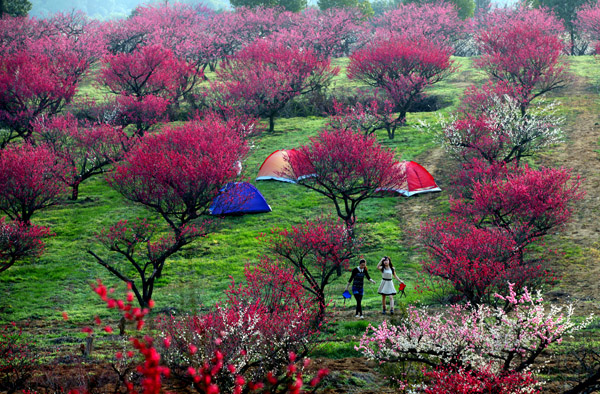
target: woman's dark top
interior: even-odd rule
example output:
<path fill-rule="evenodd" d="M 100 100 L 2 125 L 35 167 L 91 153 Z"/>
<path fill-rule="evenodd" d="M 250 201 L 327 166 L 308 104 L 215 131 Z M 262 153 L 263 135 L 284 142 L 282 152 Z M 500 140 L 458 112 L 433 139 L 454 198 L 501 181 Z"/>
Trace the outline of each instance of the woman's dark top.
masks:
<path fill-rule="evenodd" d="M 351 276 L 348 282 L 349 283 L 353 282 L 353 288 L 362 288 L 364 284 L 364 280 L 365 276 L 368 280 L 372 280 L 371 279 L 366 269 L 364 269 L 361 273 L 358 267 L 356 267 L 351 271 Z"/>

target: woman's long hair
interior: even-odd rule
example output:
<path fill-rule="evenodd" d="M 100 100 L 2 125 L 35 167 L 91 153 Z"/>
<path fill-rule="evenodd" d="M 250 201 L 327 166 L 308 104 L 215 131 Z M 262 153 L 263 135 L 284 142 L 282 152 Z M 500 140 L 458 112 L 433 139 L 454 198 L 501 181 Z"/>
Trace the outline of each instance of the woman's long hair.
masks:
<path fill-rule="evenodd" d="M 389 263 L 389 267 L 392 271 L 392 273 L 395 272 L 395 268 L 393 266 L 391 259 L 389 257 L 385 256 L 384 259 L 385 260 L 387 259 Z M 385 268 L 385 266 L 383 262 L 382 262 L 380 270 L 382 273 Z"/>

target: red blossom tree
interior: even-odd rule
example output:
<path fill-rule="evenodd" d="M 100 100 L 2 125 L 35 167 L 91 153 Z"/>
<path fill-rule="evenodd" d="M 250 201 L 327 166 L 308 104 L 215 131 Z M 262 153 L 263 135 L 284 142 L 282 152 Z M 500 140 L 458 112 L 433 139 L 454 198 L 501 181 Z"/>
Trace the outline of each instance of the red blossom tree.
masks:
<path fill-rule="evenodd" d="M 292 99 L 303 94 L 326 87 L 339 70 L 338 68 L 331 69 L 329 60 L 323 60 L 310 50 L 295 47 L 289 48 L 263 40 L 260 40 L 242 50 L 227 60 L 217 72 L 218 80 L 212 85 L 212 89 L 221 93 L 223 101 L 233 103 L 241 112 L 269 119 L 269 131 L 274 132 L 274 119 L 282 108 Z"/>
<path fill-rule="evenodd" d="M 348 67 L 348 78 L 362 81 L 375 88 L 383 91 L 389 100 L 395 103 L 398 115 L 394 123 L 388 127 L 388 137 L 393 140 L 397 125 L 405 123 L 406 115 L 410 106 L 417 98 L 421 96 L 425 88 L 441 80 L 454 71 L 450 57 L 451 51 L 446 47 L 424 38 L 410 39 L 398 36 L 386 39 L 375 39 L 373 43 L 360 50 L 353 53 L 350 57 L 350 63 Z"/>
<path fill-rule="evenodd" d="M 318 318 L 323 319 L 327 302 L 324 289 L 337 277 L 348 270 L 350 260 L 358 254 L 358 242 L 352 239 L 344 224 L 329 217 L 322 216 L 314 220 L 308 220 L 304 223 L 287 229 L 274 229 L 271 236 L 262 235 L 270 254 L 292 265 L 297 272 L 301 273 L 305 280 L 303 284 L 304 288 L 314 296 L 320 312 Z"/>
<path fill-rule="evenodd" d="M 18 51 L 8 56 L 2 56 L 0 60 L 0 123 L 9 130 L 9 134 L 5 135 L 0 142 L 0 147 L 5 147 L 8 142 L 18 137 L 28 140 L 33 132 L 31 122 L 42 115 L 51 115 L 60 112 L 66 103 L 70 102 L 76 91 L 78 79 L 66 71 L 77 66 L 78 59 L 67 52 L 62 57 L 38 51 L 37 46 L 32 45 L 26 49 Z M 44 47 L 50 46 L 45 38 L 40 44 Z"/>
<path fill-rule="evenodd" d="M 125 107 L 124 113 L 137 125 L 139 133 L 143 135 L 146 116 L 143 115 L 147 112 L 154 115 L 159 115 L 161 109 L 168 105 L 177 103 L 178 99 L 192 90 L 198 80 L 202 78 L 202 73 L 186 62 L 177 58 L 170 49 L 158 44 L 141 47 L 130 53 L 121 53 L 113 55 L 107 55 L 104 59 L 104 66 L 98 78 L 99 82 L 104 85 L 112 92 L 119 95 L 118 102 Z"/>
<path fill-rule="evenodd" d="M 148 307 L 152 297 L 155 283 L 161 276 L 166 260 L 184 246 L 192 242 L 197 238 L 205 235 L 207 231 L 203 226 L 186 225 L 173 230 L 166 235 L 159 236 L 157 227 L 150 224 L 144 219 L 128 221 L 123 220 L 108 228 L 103 229 L 97 236 L 98 241 L 118 257 L 111 261 L 101 257 L 92 251 L 87 251 L 95 258 L 97 262 L 118 278 L 129 285 L 135 295 L 140 307 Z M 134 275 L 129 274 L 119 266 L 125 262 L 129 263 L 133 268 Z"/>
<path fill-rule="evenodd" d="M 328 121 L 327 126 L 334 128 L 347 128 L 361 131 L 366 135 L 370 135 L 381 129 L 390 130 L 396 123 L 397 118 L 394 113 L 394 103 L 388 100 L 381 102 L 374 97 L 367 105 L 357 101 L 356 105 L 350 105 L 345 107 L 340 103 L 334 100 L 333 107 L 333 112 Z"/>
<path fill-rule="evenodd" d="M 33 259 L 41 256 L 44 251 L 45 245 L 43 239 L 51 235 L 50 229 L 46 227 L 31 225 L 28 226 L 22 222 L 18 221 L 7 221 L 4 216 L 0 220 L 0 273 L 12 267 L 16 262 L 26 260 Z"/>
<path fill-rule="evenodd" d="M 288 308 L 281 301 L 297 301 L 292 294 L 302 293 L 302 287 L 297 285 L 291 270 L 282 270 L 276 265 L 261 265 L 253 270 L 247 268 L 248 280 L 261 279 L 259 283 L 247 286 L 249 288 L 264 284 L 264 280 L 275 285 L 271 305 L 260 301 L 258 307 L 252 307 L 252 291 L 246 294 L 244 285 L 239 287 L 241 293 L 234 292 L 233 298 L 250 302 L 239 305 L 235 303 L 227 310 L 217 304 L 215 311 L 203 316 L 193 316 L 164 319 L 159 323 L 163 332 L 161 339 L 145 335 L 142 339 L 138 333 L 130 338 L 131 345 L 137 351 L 117 352 L 114 357 L 119 362 L 132 362 L 137 353 L 144 359 L 135 369 L 143 376 L 138 386 L 128 379 L 127 373 L 118 373 L 127 393 L 160 394 L 163 390 L 163 377 L 172 377 L 185 382 L 189 389 L 205 394 L 217 394 L 221 392 L 240 394 L 247 392 L 279 394 L 288 393 L 302 394 L 302 387 L 309 387 L 312 393 L 328 371 L 322 368 L 305 386 L 305 369 L 311 364 L 304 350 L 310 339 L 316 338 L 317 332 L 310 330 L 302 335 L 306 322 L 312 320 L 302 311 L 310 311 L 305 302 Z M 117 309 L 125 320 L 136 323 L 138 332 L 144 327 L 146 318 L 154 304 L 151 300 L 148 308 L 133 307 L 134 293 L 128 292 L 126 299 L 111 298 L 114 289 L 109 289 L 99 280 L 92 287 L 109 309 Z M 114 330 L 96 317 L 95 324 L 109 334 Z M 70 394 L 82 394 L 88 392 L 82 389 L 72 389 Z M 86 327 L 81 331 L 90 335 L 95 331 L 92 327 Z M 301 350 L 300 354 L 284 351 L 295 347 Z M 267 365 L 274 365 L 272 370 L 267 370 Z M 63 312 L 63 317 L 66 321 L 69 317 Z M 271 312 L 268 305 L 275 308 Z"/>
<path fill-rule="evenodd" d="M 63 179 L 71 178 L 74 169 L 62 161 L 48 148 L 44 146 L 36 146 L 26 143 L 19 146 L 10 146 L 0 152 L 0 210 L 13 220 L 29 225 L 31 218 L 36 211 L 58 204 L 66 196 L 67 186 Z"/>
<path fill-rule="evenodd" d="M 197 77 L 195 71 L 184 62 L 178 60 L 170 49 L 164 47 L 159 44 L 145 46 L 131 53 L 125 53 L 113 55 L 108 55 L 103 59 L 104 65 L 99 77 L 99 81 L 107 86 L 112 93 L 133 96 L 139 99 L 149 95 L 154 95 L 169 99 L 174 99 L 178 89 L 186 86 L 187 79 Z"/>
<path fill-rule="evenodd" d="M 35 126 L 36 137 L 41 142 L 45 144 L 62 160 L 76 170 L 72 178 L 64 180 L 72 188 L 71 200 L 77 200 L 79 193 L 79 185 L 90 177 L 104 173 L 108 166 L 122 159 L 128 149 L 132 146 L 133 140 L 128 137 L 121 127 L 114 127 L 107 124 L 96 124 L 80 125 L 72 115 L 54 117 L 44 122 L 38 122 Z"/>
<path fill-rule="evenodd" d="M 159 215 L 168 226 L 168 233 L 156 241 L 153 237 L 154 229 L 144 221 L 131 224 L 122 221 L 98 234 L 99 240 L 112 251 L 121 256 L 121 262 L 132 264 L 141 282 L 140 286 L 118 266 L 119 261 L 111 262 L 90 251 L 99 263 L 120 279 L 130 284 L 141 306 L 147 306 L 151 298 L 155 281 L 161 276 L 165 261 L 184 246 L 207 232 L 205 224 L 194 225 L 195 221 L 207 213 L 211 202 L 225 184 L 235 179 L 238 174 L 238 162 L 246 155 L 247 147 L 238 130 L 229 128 L 227 124 L 214 117 L 208 117 L 203 120 L 197 120 L 180 127 L 165 127 L 160 134 L 145 136 L 130 152 L 108 177 L 109 183 L 128 200 L 143 205 Z"/>
<path fill-rule="evenodd" d="M 164 123 L 170 120 L 169 108 L 170 104 L 170 100 L 157 96 L 149 95 L 139 99 L 133 96 L 120 95 L 116 96 L 106 96 L 100 103 L 89 97 L 80 98 L 69 106 L 66 110 L 71 113 L 80 121 L 101 124 L 106 124 L 115 127 L 125 128 L 131 125 L 135 126 L 134 133 L 138 136 L 142 136 L 153 126 L 160 123 Z"/>
<path fill-rule="evenodd" d="M 513 18 L 501 11 L 496 14 L 492 13 L 488 16 L 487 23 L 476 35 L 476 40 L 482 53 L 481 57 L 476 60 L 476 65 L 487 73 L 492 79 L 506 84 L 511 87 L 515 99 L 519 102 L 523 115 L 526 111 L 533 99 L 548 92 L 565 86 L 569 79 L 567 70 L 562 57 L 564 49 L 564 44 L 558 36 L 556 29 L 561 29 L 560 23 L 542 10 L 534 10 L 520 9 L 518 15 L 524 15 Z"/>
<path fill-rule="evenodd" d="M 577 13 L 577 18 L 575 22 L 576 26 L 589 36 L 592 40 L 597 41 L 600 39 L 600 7 L 597 3 L 593 5 L 586 5 L 581 8 Z"/>
<path fill-rule="evenodd" d="M 302 280 L 295 275 L 293 268 L 284 268 L 280 263 L 263 260 L 255 266 L 247 265 L 244 271 L 245 281 L 238 283 L 232 282 L 226 293 L 227 299 L 210 312 L 201 315 L 173 316 L 162 319 L 159 324 L 164 337 L 171 338 L 170 347 L 161 352 L 173 375 L 198 390 L 200 385 L 196 378 L 196 373 L 190 374 L 190 368 L 196 371 L 218 351 L 222 356 L 222 363 L 231 367 L 220 369 L 212 378 L 212 382 L 217 385 L 225 392 L 233 392 L 237 377 L 242 377 L 247 382 L 265 382 L 272 390 L 277 391 L 285 387 L 285 371 L 290 352 L 294 354 L 297 361 L 304 361 L 309 350 L 313 348 L 320 328 L 317 324 L 318 308 L 303 287 Z M 185 363 L 181 357 L 187 355 Z"/>
<path fill-rule="evenodd" d="M 4 147 L 11 140 L 21 137 L 27 140 L 31 137 L 33 121 L 42 115 L 47 116 L 58 113 L 71 101 L 77 90 L 77 86 L 102 51 L 102 44 L 91 23 L 79 21 L 77 33 L 67 28 L 67 21 L 75 19 L 63 16 L 60 23 L 57 15 L 56 19 L 43 22 L 27 18 L 5 18 L 0 25 L 0 125 L 7 129 L 7 133 L 0 138 L 0 147 Z"/>
<path fill-rule="evenodd" d="M 417 40 L 423 38 L 456 48 L 462 40 L 466 38 L 471 29 L 471 22 L 460 18 L 456 9 L 452 4 L 446 2 L 426 3 L 421 4 L 409 3 L 400 4 L 392 10 L 386 12 L 381 16 L 374 19 L 372 23 L 378 35 L 383 36 L 402 36 Z"/>
<path fill-rule="evenodd" d="M 351 230 L 356 221 L 356 211 L 360 203 L 366 199 L 371 197 L 381 188 L 389 188 L 402 183 L 406 175 L 394 168 L 395 159 L 394 152 L 384 148 L 371 136 L 364 136 L 351 129 L 325 129 L 320 132 L 318 136 L 312 138 L 310 143 L 299 148 L 300 154 L 291 157 L 291 167 L 301 174 L 312 174 L 298 179 L 298 184 L 315 191 L 330 199 L 334 203 L 337 215 L 344 221 L 347 228 Z"/>
<path fill-rule="evenodd" d="M 537 388 L 540 384 L 530 371 L 526 372 L 507 371 L 495 372 L 490 367 L 483 369 L 476 369 L 472 370 L 464 367 L 449 367 L 439 367 L 432 371 L 424 373 L 426 377 L 433 380 L 433 384 L 429 385 L 425 391 L 426 394 L 454 394 L 459 393 L 482 394 L 492 393 L 505 394 L 536 394 L 540 392 Z"/>
<path fill-rule="evenodd" d="M 494 301 L 494 292 L 506 290 L 508 282 L 520 285 L 526 283 L 534 288 L 552 279 L 539 263 L 525 263 L 515 254 L 516 244 L 509 234 L 494 228 L 481 228 L 470 222 L 455 215 L 443 220 L 426 222 L 420 229 L 420 240 L 426 248 L 429 259 L 423 263 L 424 270 L 429 274 L 447 280 L 461 296 L 473 304 L 490 303 Z"/>
<path fill-rule="evenodd" d="M 552 274 L 544 269 L 541 261 L 528 258 L 527 249 L 528 245 L 542 240 L 549 232 L 558 230 L 568 222 L 573 212 L 573 204 L 582 199 L 584 194 L 578 177 L 573 177 L 569 170 L 546 168 L 535 170 L 526 166 L 522 168 L 515 167 L 501 177 L 482 177 L 483 181 L 473 182 L 470 199 L 458 199 L 451 202 L 451 220 L 434 220 L 422 226 L 420 236 L 430 258 L 424 265 L 425 271 L 449 280 L 460 293 L 473 303 L 489 302 L 494 291 L 506 286 L 508 282 L 533 287 L 552 279 Z"/>

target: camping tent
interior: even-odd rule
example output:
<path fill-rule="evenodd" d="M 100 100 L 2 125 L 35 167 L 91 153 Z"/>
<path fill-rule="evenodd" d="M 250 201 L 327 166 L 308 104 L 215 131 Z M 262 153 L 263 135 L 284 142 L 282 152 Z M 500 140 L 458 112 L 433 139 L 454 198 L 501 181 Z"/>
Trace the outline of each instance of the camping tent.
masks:
<path fill-rule="evenodd" d="M 238 215 L 250 213 L 261 213 L 270 212 L 271 208 L 267 203 L 262 194 L 252 184 L 245 182 L 231 182 L 221 189 L 219 194 L 213 201 L 209 209 L 210 215 Z"/>
<path fill-rule="evenodd" d="M 262 180 L 276 180 L 285 182 L 296 183 L 297 180 L 307 176 L 311 176 L 311 174 L 300 174 L 297 170 L 293 170 L 290 164 L 290 159 L 297 155 L 301 155 L 301 153 L 293 148 L 289 150 L 278 150 L 272 153 L 265 159 L 260 168 L 256 179 L 257 181 Z"/>
<path fill-rule="evenodd" d="M 416 162 L 410 161 L 406 161 L 402 162 L 396 162 L 393 166 L 399 170 L 405 172 L 406 176 L 406 181 L 391 188 L 383 188 L 378 191 L 393 191 L 408 197 L 421 193 L 438 192 L 442 190 L 437 185 L 433 177 L 426 169 Z"/>

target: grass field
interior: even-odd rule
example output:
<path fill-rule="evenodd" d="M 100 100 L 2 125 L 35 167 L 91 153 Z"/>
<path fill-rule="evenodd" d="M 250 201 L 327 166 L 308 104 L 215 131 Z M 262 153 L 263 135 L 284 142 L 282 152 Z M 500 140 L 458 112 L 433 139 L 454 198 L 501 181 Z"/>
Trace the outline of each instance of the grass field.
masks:
<path fill-rule="evenodd" d="M 326 119 L 321 117 L 276 119 L 276 131 L 272 134 L 264 134 L 250 141 L 252 148 L 244 166 L 243 176 L 256 185 L 273 209 L 272 213 L 220 219 L 217 231 L 187 247 L 167 262 L 164 275 L 156 285 L 155 300 L 159 308 L 174 308 L 178 310 L 192 310 L 200 304 L 211 305 L 218 299 L 230 282 L 229 275 L 240 280 L 245 263 L 255 261 L 263 249 L 257 237 L 262 233 L 267 233 L 274 227 L 288 227 L 324 213 L 335 215 L 332 204 L 325 198 L 298 185 L 275 182 L 253 182 L 263 160 L 276 149 L 291 148 L 305 143 L 324 126 Z M 56 235 L 48 241 L 46 253 L 36 263 L 16 265 L 0 277 L 0 321 L 20 321 L 28 319 L 58 320 L 65 310 L 75 322 L 86 323 L 92 315 L 106 313 L 97 301 L 88 284 L 98 279 L 110 284 L 118 282 L 88 254 L 88 249 L 107 256 L 102 246 L 95 242 L 95 233 L 119 220 L 140 217 L 152 217 L 150 212 L 125 200 L 108 186 L 101 176 L 82 183 L 79 201 L 65 203 L 38 213 L 34 217 L 34 223 L 49 226 Z M 395 197 L 371 199 L 361 204 L 357 213 L 358 220 L 363 226 L 361 235 L 365 237 L 366 244 L 362 251 L 367 260 L 373 264 L 383 255 L 390 255 L 394 261 L 400 263 L 402 275 L 410 282 L 418 269 L 415 251 L 408 249 L 402 241 L 408 234 L 400 226 L 395 207 L 399 204 L 410 204 L 412 200 Z M 433 113 L 409 113 L 408 126 L 398 131 L 395 140 L 389 140 L 383 131 L 378 137 L 384 145 L 395 150 L 398 158 L 409 160 L 417 159 L 435 147 L 430 135 L 417 131 L 414 126 L 419 118 L 435 122 Z M 470 59 L 458 58 L 459 71 L 447 80 L 431 88 L 429 92 L 453 104 L 440 112 L 447 113 L 455 109 L 462 90 L 472 81 L 484 78 L 471 68 Z M 345 76 L 346 59 L 338 59 L 333 64 L 342 68 L 332 87 L 359 86 Z M 107 93 L 96 88 L 94 83 L 89 81 L 83 84 L 80 94 L 100 99 Z M 341 278 L 330 288 L 332 296 L 338 295 L 347 278 Z M 377 302 L 378 296 L 367 294 L 366 305 Z M 442 193 L 438 197 L 442 202 L 447 197 Z"/>

